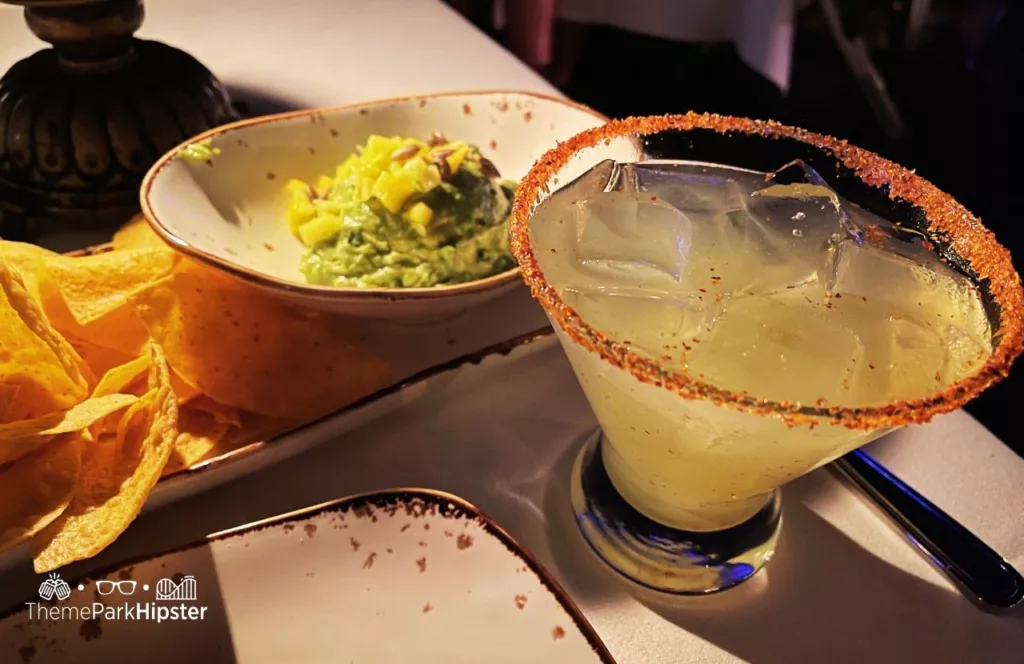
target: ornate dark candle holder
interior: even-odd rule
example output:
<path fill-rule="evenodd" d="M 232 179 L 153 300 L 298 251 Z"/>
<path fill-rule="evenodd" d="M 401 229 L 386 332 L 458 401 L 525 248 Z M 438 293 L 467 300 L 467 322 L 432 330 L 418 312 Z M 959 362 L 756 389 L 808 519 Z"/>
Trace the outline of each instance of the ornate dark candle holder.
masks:
<path fill-rule="evenodd" d="M 239 117 L 220 82 L 197 59 L 170 45 L 134 38 L 145 17 L 142 0 L 0 0 L 25 7 L 25 20 L 34 34 L 53 45 L 16 63 L 0 80 L 0 237 L 35 242 L 63 250 L 105 236 L 139 210 L 138 192 L 141 179 L 155 159 L 188 137 Z"/>

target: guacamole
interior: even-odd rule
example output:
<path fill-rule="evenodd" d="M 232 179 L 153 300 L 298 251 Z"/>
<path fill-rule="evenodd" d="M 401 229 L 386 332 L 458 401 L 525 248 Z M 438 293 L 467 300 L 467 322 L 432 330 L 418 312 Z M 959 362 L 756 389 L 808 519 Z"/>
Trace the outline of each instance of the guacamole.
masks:
<path fill-rule="evenodd" d="M 508 245 L 508 217 L 516 184 L 501 180 L 494 166 L 473 146 L 435 136 L 429 141 L 397 137 L 370 136 L 366 143 L 337 168 L 334 178 L 323 176 L 314 184 L 294 180 L 287 185 L 292 199 L 287 213 L 293 233 L 308 247 L 299 267 L 309 283 L 342 287 L 420 288 L 461 283 L 494 275 L 515 267 Z"/>
<path fill-rule="evenodd" d="M 206 139 L 195 143 L 189 143 L 179 151 L 178 156 L 187 161 L 195 163 L 200 163 L 209 161 L 212 157 L 220 154 L 220 149 L 212 146 L 212 139 Z"/>

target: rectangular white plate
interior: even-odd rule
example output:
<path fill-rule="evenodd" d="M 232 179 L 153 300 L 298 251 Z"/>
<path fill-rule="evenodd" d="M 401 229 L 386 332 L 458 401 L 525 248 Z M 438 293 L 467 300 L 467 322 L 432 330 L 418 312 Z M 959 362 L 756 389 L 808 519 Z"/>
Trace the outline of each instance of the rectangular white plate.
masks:
<path fill-rule="evenodd" d="M 424 664 L 555 662 L 562 664 L 615 664 L 591 626 L 557 583 L 509 534 L 470 504 L 454 496 L 435 491 L 400 489 L 348 498 L 210 536 L 207 540 L 84 579 L 65 579 L 53 575 L 43 581 L 38 594 L 25 608 L 0 620 L 0 661 L 36 664 L 92 662 L 191 662 L 405 664 L 413 662 Z"/>

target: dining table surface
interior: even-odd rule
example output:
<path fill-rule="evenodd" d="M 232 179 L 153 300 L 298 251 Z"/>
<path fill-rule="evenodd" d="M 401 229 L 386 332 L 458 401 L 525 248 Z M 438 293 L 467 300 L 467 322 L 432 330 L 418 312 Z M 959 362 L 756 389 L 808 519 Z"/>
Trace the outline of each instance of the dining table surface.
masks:
<path fill-rule="evenodd" d="M 553 524 L 546 495 L 553 482 L 568 481 L 567 459 L 577 441 L 555 436 L 549 441 L 519 440 L 509 418 L 530 418 L 530 413 L 509 414 L 500 403 L 483 412 L 458 413 L 459 404 L 419 399 L 392 414 L 280 463 L 144 514 L 108 549 L 82 567 L 82 571 L 170 549 L 212 533 L 343 496 L 392 487 L 423 487 L 448 491 L 475 503 L 525 545 L 568 591 L 619 664 L 668 664 L 678 662 L 1024 662 L 1024 612 L 991 616 L 972 605 L 867 503 L 824 467 L 784 487 L 784 526 L 776 558 L 749 582 L 726 592 L 703 597 L 671 598 L 640 590 L 600 565 L 571 526 Z M 559 94 L 550 84 L 438 0 L 307 0 L 298 4 L 259 0 L 148 0 L 141 36 L 181 47 L 199 59 L 225 83 L 234 99 L 257 113 L 457 90 L 510 89 Z M 965 412 L 957 411 L 888 435 L 867 448 L 872 455 L 987 542 L 1018 568 L 1024 567 L 1024 461 Z M 501 389 L 535 391 L 531 398 L 557 404 L 563 421 L 590 421 L 593 417 L 578 389 L 528 383 L 513 370 Z M 0 4 L 0 72 L 44 45 L 31 35 L 16 7 Z M 0 608 L 32 594 L 41 581 L 26 560 L 0 574 Z M 510 322 L 543 315 L 523 293 L 510 299 L 505 315 Z M 492 342 L 503 336 L 498 324 Z"/>

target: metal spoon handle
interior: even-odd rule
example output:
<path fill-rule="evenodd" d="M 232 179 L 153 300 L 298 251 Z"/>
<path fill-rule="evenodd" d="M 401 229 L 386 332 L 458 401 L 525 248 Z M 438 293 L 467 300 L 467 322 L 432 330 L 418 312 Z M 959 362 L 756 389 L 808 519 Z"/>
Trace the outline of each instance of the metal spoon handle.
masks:
<path fill-rule="evenodd" d="M 1024 577 L 1010 564 L 975 535 L 909 486 L 864 452 L 856 450 L 835 461 L 833 465 L 838 471 L 878 505 L 913 544 L 942 572 L 947 575 L 962 593 L 983 610 L 990 612 L 1001 612 L 1012 608 L 1024 601 Z"/>

